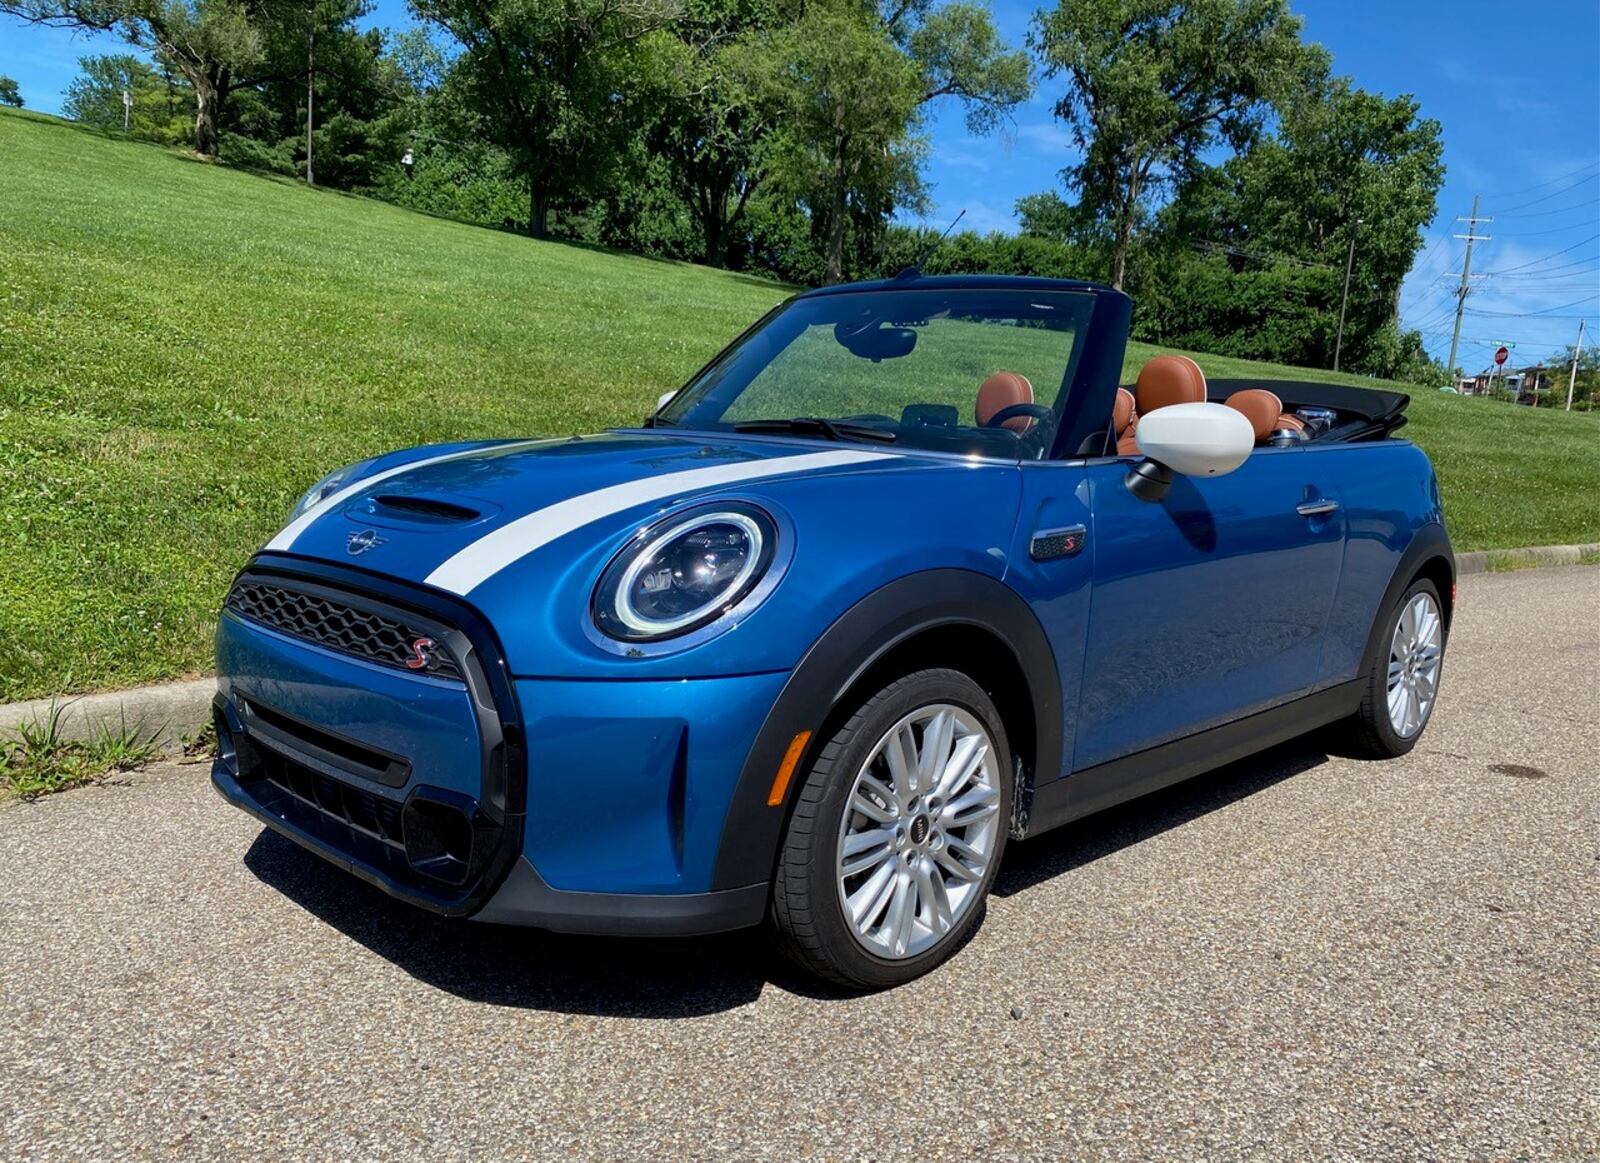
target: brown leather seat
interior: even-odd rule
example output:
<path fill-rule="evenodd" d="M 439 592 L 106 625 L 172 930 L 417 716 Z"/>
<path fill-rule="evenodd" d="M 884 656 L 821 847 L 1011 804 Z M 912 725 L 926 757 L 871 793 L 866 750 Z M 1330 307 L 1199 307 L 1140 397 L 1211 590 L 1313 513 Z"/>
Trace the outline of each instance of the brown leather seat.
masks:
<path fill-rule="evenodd" d="M 1205 402 L 1206 398 L 1205 375 L 1193 360 L 1181 355 L 1162 355 L 1152 359 L 1143 366 L 1137 378 L 1135 393 L 1138 414 L 1144 415 L 1159 408 L 1179 403 Z"/>
<path fill-rule="evenodd" d="M 1267 390 L 1258 388 L 1236 391 L 1226 399 L 1227 406 L 1243 414 L 1252 425 L 1255 443 L 1259 445 L 1267 441 L 1273 432 L 1281 426 L 1279 422 L 1283 412 L 1282 402 L 1277 395 Z"/>
<path fill-rule="evenodd" d="M 1118 456 L 1139 455 L 1139 450 L 1135 436 L 1135 431 L 1138 418 L 1134 393 L 1125 388 L 1118 387 L 1115 399 L 1113 417 L 1113 429 L 1116 440 L 1116 452 Z"/>
<path fill-rule="evenodd" d="M 984 380 L 979 390 L 975 407 L 975 416 L 979 426 L 986 426 L 992 418 L 1006 408 L 1016 405 L 1034 403 L 1034 394 L 1030 380 L 1019 373 L 1008 371 L 998 371 Z M 1003 422 L 1001 427 L 1014 432 L 1026 432 L 1036 421 L 1034 417 L 1016 416 Z"/>

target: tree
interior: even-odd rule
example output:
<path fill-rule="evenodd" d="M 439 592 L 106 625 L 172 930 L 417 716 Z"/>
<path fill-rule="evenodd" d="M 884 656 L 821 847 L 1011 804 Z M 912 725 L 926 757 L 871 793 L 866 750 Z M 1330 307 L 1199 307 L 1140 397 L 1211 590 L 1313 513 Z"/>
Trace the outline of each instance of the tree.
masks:
<path fill-rule="evenodd" d="M 1037 13 L 1030 39 L 1049 76 L 1065 76 L 1069 89 L 1055 107 L 1056 116 L 1068 123 L 1083 154 L 1082 161 L 1061 171 L 1065 181 L 1079 192 L 1081 207 L 1111 234 L 1113 286 L 1123 287 L 1130 250 L 1157 191 L 1180 181 L 1200 164 L 1200 157 L 1220 140 L 1240 150 L 1257 134 L 1269 100 L 1326 69 L 1326 54 L 1300 42 L 1300 21 L 1289 13 L 1287 0 L 1061 0 L 1056 9 Z"/>
<path fill-rule="evenodd" d="M 642 147 L 666 161 L 676 194 L 684 201 L 700 227 L 702 261 L 714 267 L 722 266 L 728 239 L 740 225 L 752 197 L 765 180 L 768 136 L 773 126 L 775 107 L 758 99 L 758 86 L 750 82 L 764 70 L 755 63 L 765 45 L 759 35 L 793 16 L 794 0 L 688 0 L 683 16 L 651 43 L 653 98 L 659 105 Z"/>
<path fill-rule="evenodd" d="M 150 51 L 182 73 L 192 87 L 196 108 L 193 149 L 201 155 L 216 156 L 219 143 L 219 120 L 223 104 L 234 89 L 257 82 L 245 74 L 260 63 L 262 48 L 260 35 L 243 0 L 0 0 L 0 12 L 37 24 L 117 32 L 132 45 Z"/>
<path fill-rule="evenodd" d="M 678 0 L 410 0 L 413 14 L 451 34 L 464 48 L 457 65 L 465 98 L 482 114 L 481 125 L 491 141 L 508 151 L 528 186 L 530 235 L 546 238 L 552 201 L 571 197 L 598 183 L 623 144 L 630 104 L 637 88 L 631 68 L 641 39 L 679 15 Z"/>
<path fill-rule="evenodd" d="M 823 240 L 826 282 L 843 279 L 845 233 L 853 211 L 870 221 L 880 221 L 895 204 L 915 200 L 921 193 L 912 123 L 925 91 L 922 72 L 877 22 L 864 19 L 850 4 L 812 4 L 797 22 L 775 31 L 747 51 L 742 67 L 750 83 L 782 128 L 773 142 L 772 166 L 775 180 L 788 194 L 806 204 Z"/>
<path fill-rule="evenodd" d="M 920 68 L 923 88 L 920 103 L 926 104 L 944 97 L 957 97 L 965 106 L 968 129 L 974 133 L 989 133 L 1032 92 L 1032 69 L 1025 51 L 1009 51 L 1002 41 L 986 8 L 970 3 L 956 2 L 933 8 L 933 0 L 878 0 L 876 14 L 883 28 Z"/>
<path fill-rule="evenodd" d="M 1444 175 L 1439 123 L 1422 117 L 1416 101 L 1406 94 L 1392 99 L 1353 87 L 1347 78 L 1329 78 L 1281 99 L 1277 134 L 1257 140 L 1248 150 L 1188 180 L 1160 215 L 1159 230 L 1175 241 L 1139 286 L 1148 305 L 1141 327 L 1165 315 L 1165 327 L 1177 325 L 1174 316 L 1187 315 L 1186 340 L 1213 351 L 1204 332 L 1217 330 L 1232 301 L 1259 298 L 1281 346 L 1271 351 L 1248 350 L 1237 353 L 1307 366 L 1332 366 L 1346 260 L 1354 256 L 1341 362 L 1347 369 L 1387 376 L 1416 373 L 1419 344 L 1400 334 L 1395 315 L 1400 287 L 1422 242 L 1420 229 L 1433 219 Z M 1171 284 L 1179 267 L 1206 262 L 1229 270 L 1222 299 L 1180 302 Z M 1254 342 L 1267 333 L 1260 318 L 1251 321 Z M 1248 286 L 1254 281 L 1271 294 L 1259 295 Z M 1187 253 L 1193 246 L 1206 248 L 1205 256 Z M 1207 325 L 1204 312 L 1215 309 L 1216 318 Z"/>
<path fill-rule="evenodd" d="M 947 96 L 962 100 L 971 132 L 988 132 L 1032 90 L 1027 54 L 1006 51 L 985 9 L 963 2 L 934 7 L 933 0 L 888 0 L 865 7 L 856 0 L 825 0 L 808 5 L 798 20 L 774 32 L 747 49 L 746 66 L 754 88 L 769 100 L 783 131 L 777 135 L 773 163 L 785 186 L 807 204 L 823 238 L 826 281 L 837 282 L 844 278 L 846 237 L 852 227 L 863 233 L 879 232 L 896 206 L 920 206 L 924 193 L 919 170 L 925 144 L 918 135 L 922 107 Z"/>
<path fill-rule="evenodd" d="M 0 105 L 22 108 L 25 104 L 20 92 L 18 84 L 13 78 L 5 75 L 0 75 Z"/>
<path fill-rule="evenodd" d="M 358 30 L 354 22 L 372 9 L 366 0 L 296 0 L 263 11 L 257 22 L 263 38 L 261 78 L 250 98 L 242 97 L 227 127 L 259 140 L 291 172 L 301 173 L 321 184 L 347 188 L 371 184 L 378 165 L 397 162 L 403 147 L 397 144 L 402 128 L 396 116 L 413 95 L 400 63 L 385 54 L 385 34 L 378 29 Z"/>
<path fill-rule="evenodd" d="M 80 74 L 69 83 L 61 112 L 73 120 L 103 129 L 121 130 L 124 124 L 124 91 L 132 97 L 132 108 L 127 110 L 129 129 L 136 136 L 172 143 L 182 141 L 190 128 L 184 124 L 182 109 L 193 101 L 186 84 L 131 53 L 79 57 Z"/>

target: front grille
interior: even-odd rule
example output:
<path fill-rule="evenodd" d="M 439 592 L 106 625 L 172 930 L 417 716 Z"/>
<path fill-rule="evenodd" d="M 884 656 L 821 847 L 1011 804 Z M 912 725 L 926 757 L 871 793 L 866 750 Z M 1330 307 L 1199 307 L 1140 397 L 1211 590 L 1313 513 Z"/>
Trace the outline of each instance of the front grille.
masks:
<path fill-rule="evenodd" d="M 320 595 L 248 578 L 237 583 L 224 602 L 228 610 L 290 636 L 299 638 L 335 651 L 385 665 L 439 677 L 461 680 L 460 666 L 444 646 L 425 633 L 394 618 Z"/>
<path fill-rule="evenodd" d="M 373 840 L 402 851 L 404 847 L 401 821 L 402 805 L 317 772 L 268 748 L 260 748 L 263 778 L 301 803 Z"/>

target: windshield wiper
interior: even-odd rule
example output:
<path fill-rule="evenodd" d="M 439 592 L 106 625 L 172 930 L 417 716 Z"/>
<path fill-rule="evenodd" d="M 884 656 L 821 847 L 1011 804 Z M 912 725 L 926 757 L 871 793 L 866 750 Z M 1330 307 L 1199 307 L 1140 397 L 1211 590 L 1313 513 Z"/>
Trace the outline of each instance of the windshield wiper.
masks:
<path fill-rule="evenodd" d="M 832 440 L 865 440 L 883 442 L 895 442 L 898 433 L 872 426 L 844 421 L 835 421 L 813 416 L 803 416 L 783 419 L 763 419 L 736 423 L 732 426 L 736 432 L 761 433 L 765 432 L 816 435 Z"/>

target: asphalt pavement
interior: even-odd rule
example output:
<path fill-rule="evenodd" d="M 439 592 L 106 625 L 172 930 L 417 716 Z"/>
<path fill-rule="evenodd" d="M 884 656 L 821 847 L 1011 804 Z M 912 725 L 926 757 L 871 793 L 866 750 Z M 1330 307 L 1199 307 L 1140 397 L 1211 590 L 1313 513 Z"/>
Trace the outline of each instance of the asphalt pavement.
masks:
<path fill-rule="evenodd" d="M 956 960 L 919 983 L 872 997 L 843 997 L 810 985 L 750 934 L 675 943 L 577 939 L 442 921 L 394 903 L 225 807 L 198 766 L 161 766 L 116 783 L 0 809 L 0 1158 L 222 1158 L 819 1157 L 1237 1158 L 1241 1156 L 1597 1159 L 1600 1142 L 1600 568 L 1574 567 L 1465 578 L 1438 711 L 1422 744 L 1406 759 L 1381 764 L 1341 758 L 1331 737 L 1311 737 L 1010 850 L 984 928 Z"/>

